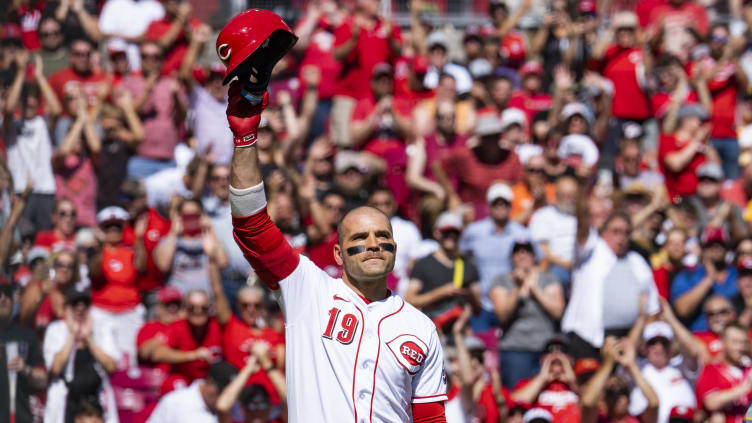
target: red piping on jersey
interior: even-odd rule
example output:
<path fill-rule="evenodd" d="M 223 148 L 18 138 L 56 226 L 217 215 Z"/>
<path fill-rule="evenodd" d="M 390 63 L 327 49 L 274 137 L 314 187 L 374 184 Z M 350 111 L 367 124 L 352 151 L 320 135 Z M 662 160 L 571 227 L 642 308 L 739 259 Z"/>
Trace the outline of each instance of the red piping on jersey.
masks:
<path fill-rule="evenodd" d="M 369 421 L 372 421 L 373 403 L 375 392 L 376 373 L 378 366 L 379 359 L 380 353 L 380 345 L 381 347 L 380 338 L 380 326 L 383 321 L 387 318 L 392 316 L 398 313 L 403 309 L 404 305 L 404 300 L 402 300 L 402 303 L 399 309 L 383 317 L 380 320 L 377 326 L 378 343 L 378 347 L 376 361 L 374 368 L 373 378 L 372 395 L 371 399 L 370 408 Z"/>
<path fill-rule="evenodd" d="M 356 354 L 353 371 L 352 388 L 352 399 L 354 411 L 355 421 L 357 423 L 357 408 L 354 397 L 355 385 L 356 381 L 355 378 L 356 372 L 358 365 L 358 357 L 362 339 L 363 333 L 365 329 L 365 323 L 364 319 L 363 314 L 359 307 L 353 303 L 355 307 L 359 312 L 364 325 L 361 329 L 361 334 L 359 338 L 358 348 L 357 346 Z"/>

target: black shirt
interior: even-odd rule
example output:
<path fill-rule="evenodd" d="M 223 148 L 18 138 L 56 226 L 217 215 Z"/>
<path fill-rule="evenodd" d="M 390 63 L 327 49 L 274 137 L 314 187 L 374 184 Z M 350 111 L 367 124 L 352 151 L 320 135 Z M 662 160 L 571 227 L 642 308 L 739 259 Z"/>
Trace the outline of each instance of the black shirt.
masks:
<path fill-rule="evenodd" d="M 451 267 L 447 267 L 436 259 L 432 254 L 417 261 L 414 266 L 410 275 L 410 279 L 416 279 L 422 282 L 422 288 L 418 294 L 424 294 L 445 285 L 449 283 L 453 283 L 454 275 L 454 262 Z M 445 298 L 427 307 L 424 307 L 422 311 L 432 319 L 460 304 L 464 298 Z M 476 267 L 471 261 L 464 259 L 464 267 L 462 288 L 469 288 L 471 284 L 476 283 L 479 279 L 479 275 Z"/>
<path fill-rule="evenodd" d="M 18 353 L 24 360 L 27 367 L 45 367 L 40 343 L 35 332 L 28 328 L 20 326 L 17 322 L 13 322 L 9 327 L 5 328 L 0 327 L 0 421 L 10 421 L 10 398 L 8 366 L 6 351 L 6 345 L 10 342 L 16 342 L 18 346 Z M 30 403 L 30 396 L 32 392 L 28 378 L 18 371 L 16 385 L 16 396 L 15 419 L 16 423 L 32 423 L 32 418 Z"/>

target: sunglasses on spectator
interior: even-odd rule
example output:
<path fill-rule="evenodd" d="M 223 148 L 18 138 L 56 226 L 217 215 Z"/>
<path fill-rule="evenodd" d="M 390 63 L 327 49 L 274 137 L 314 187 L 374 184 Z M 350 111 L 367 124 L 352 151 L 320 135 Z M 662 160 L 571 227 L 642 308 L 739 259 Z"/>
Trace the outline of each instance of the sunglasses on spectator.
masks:
<path fill-rule="evenodd" d="M 192 305 L 188 305 L 186 308 L 189 313 L 194 314 L 204 314 L 208 313 L 209 309 L 209 305 L 200 306 Z"/>
<path fill-rule="evenodd" d="M 68 304 L 73 308 L 77 308 L 81 306 L 84 307 L 88 308 L 91 304 L 91 300 L 87 299 L 79 299 L 75 301 Z"/>
<path fill-rule="evenodd" d="M 62 35 L 62 31 L 61 30 L 58 30 L 54 31 L 49 31 L 39 32 L 39 37 L 41 38 L 45 38 L 58 36 Z"/>
<path fill-rule="evenodd" d="M 56 214 L 60 217 L 69 217 L 74 218 L 77 216 L 77 212 L 75 211 L 71 211 L 61 210 Z"/>
<path fill-rule="evenodd" d="M 451 239 L 456 239 L 460 237 L 460 231 L 459 231 L 455 229 L 449 229 L 441 231 L 440 235 L 442 240 L 453 238 Z"/>
<path fill-rule="evenodd" d="M 146 54 L 142 53 L 141 56 L 142 60 L 160 60 L 162 59 L 162 55 L 160 54 Z"/>
<path fill-rule="evenodd" d="M 175 312 L 179 310 L 182 306 L 182 302 L 179 300 L 175 300 L 177 301 L 171 301 L 164 303 L 164 306 L 169 310 L 173 312 Z"/>
<path fill-rule="evenodd" d="M 504 207 L 508 207 L 512 204 L 510 202 L 504 199 L 500 198 L 494 200 L 491 204 L 492 207 L 498 207 L 503 205 Z"/>
<path fill-rule="evenodd" d="M 123 228 L 123 224 L 119 222 L 112 222 L 102 225 L 102 229 L 105 231 L 108 231 L 112 229 L 122 230 Z"/>
<path fill-rule="evenodd" d="M 261 302 L 239 302 L 238 304 L 239 308 L 244 310 L 248 308 L 261 309 L 263 305 Z"/>
<path fill-rule="evenodd" d="M 78 51 L 72 50 L 71 52 L 71 56 L 78 57 L 88 57 L 91 55 L 91 51 Z"/>
<path fill-rule="evenodd" d="M 439 120 L 452 120 L 456 117 L 455 116 L 454 114 L 446 114 L 440 113 L 442 114 L 436 114 L 436 119 Z"/>
<path fill-rule="evenodd" d="M 328 210 L 341 212 L 344 211 L 344 206 L 340 206 L 334 205 L 328 203 L 324 203 L 323 206 Z"/>
<path fill-rule="evenodd" d="M 57 262 L 57 260 L 54 264 L 54 267 L 58 269 L 65 269 L 72 270 L 75 268 L 75 264 L 72 262 L 67 263 L 61 262 Z"/>
<path fill-rule="evenodd" d="M 211 181 L 229 181 L 230 177 L 229 175 L 214 175 L 210 177 Z"/>
<path fill-rule="evenodd" d="M 484 352 L 481 350 L 474 350 L 469 352 L 470 354 L 471 359 L 475 359 L 476 360 L 482 364 L 484 363 Z"/>
<path fill-rule="evenodd" d="M 711 318 L 717 316 L 726 315 L 732 312 L 732 310 L 727 308 L 726 308 L 714 311 L 708 310 L 706 313 L 707 318 Z"/>
<path fill-rule="evenodd" d="M 525 169 L 527 172 L 534 173 L 542 174 L 544 173 L 544 169 L 543 168 L 533 167 L 529 167 Z"/>

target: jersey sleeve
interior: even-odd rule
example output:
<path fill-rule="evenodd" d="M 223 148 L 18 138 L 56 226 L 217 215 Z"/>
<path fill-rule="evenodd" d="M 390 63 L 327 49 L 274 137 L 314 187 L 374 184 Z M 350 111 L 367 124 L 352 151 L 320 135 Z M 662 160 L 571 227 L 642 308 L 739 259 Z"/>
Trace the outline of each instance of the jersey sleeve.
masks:
<path fill-rule="evenodd" d="M 418 373 L 413 377 L 412 384 L 412 403 L 427 403 L 447 400 L 447 378 L 444 367 L 444 355 L 435 326 L 431 332 L 431 338 L 429 342 L 429 350 L 424 363 Z"/>

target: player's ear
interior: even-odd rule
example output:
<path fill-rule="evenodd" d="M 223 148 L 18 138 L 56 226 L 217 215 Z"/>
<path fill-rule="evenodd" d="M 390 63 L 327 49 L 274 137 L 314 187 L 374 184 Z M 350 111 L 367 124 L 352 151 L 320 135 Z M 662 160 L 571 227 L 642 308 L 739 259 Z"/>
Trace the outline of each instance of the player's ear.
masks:
<path fill-rule="evenodd" d="M 342 249 L 338 243 L 333 246 L 333 252 L 335 260 L 338 266 L 342 267 L 344 262 Z"/>

